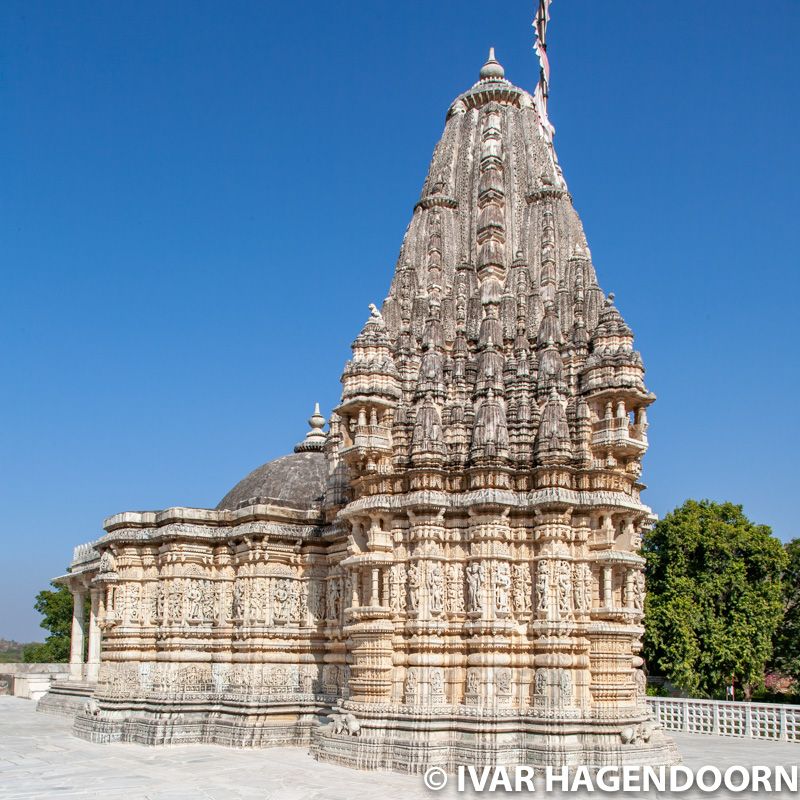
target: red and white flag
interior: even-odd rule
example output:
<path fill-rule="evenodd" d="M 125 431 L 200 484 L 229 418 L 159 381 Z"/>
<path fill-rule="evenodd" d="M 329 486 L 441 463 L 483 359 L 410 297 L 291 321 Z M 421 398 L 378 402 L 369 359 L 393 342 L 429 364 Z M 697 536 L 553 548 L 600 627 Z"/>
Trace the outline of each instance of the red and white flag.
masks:
<path fill-rule="evenodd" d="M 539 59 L 541 72 L 540 80 L 544 80 L 546 86 L 549 82 L 550 72 L 549 63 L 546 50 L 546 28 L 550 18 L 549 11 L 549 7 L 552 0 L 539 0 L 537 10 L 533 24 L 536 36 L 535 35 L 534 49 Z"/>
<path fill-rule="evenodd" d="M 549 12 L 549 7 L 552 0 L 538 0 L 538 5 L 535 17 L 532 25 L 535 31 L 534 49 L 538 57 L 540 66 L 540 76 L 534 94 L 534 104 L 537 111 L 542 128 L 547 138 L 551 140 L 555 132 L 547 114 L 547 99 L 549 92 L 550 67 L 547 55 L 546 30 L 550 17 Z"/>

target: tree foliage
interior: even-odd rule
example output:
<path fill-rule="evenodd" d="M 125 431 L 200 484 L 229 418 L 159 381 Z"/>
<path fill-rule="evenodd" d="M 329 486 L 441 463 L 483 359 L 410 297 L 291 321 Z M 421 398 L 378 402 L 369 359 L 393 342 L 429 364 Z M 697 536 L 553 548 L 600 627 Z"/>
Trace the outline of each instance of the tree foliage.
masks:
<path fill-rule="evenodd" d="M 800 682 L 800 539 L 794 539 L 785 545 L 787 564 L 782 580 L 784 611 L 783 620 L 775 635 L 773 645 L 773 667 Z"/>
<path fill-rule="evenodd" d="M 645 539 L 642 551 L 647 560 L 648 594 L 646 604 L 644 651 L 650 667 L 687 692 L 702 696 L 719 695 L 732 676 L 749 697 L 750 687 L 761 684 L 765 665 L 771 654 L 773 636 L 783 617 L 781 578 L 787 560 L 782 546 L 767 526 L 751 523 L 737 504 L 689 500 L 660 521 Z"/>
<path fill-rule="evenodd" d="M 37 594 L 34 607 L 43 617 L 40 626 L 50 632 L 45 642 L 28 645 L 23 649 L 23 658 L 24 662 L 53 663 L 69 661 L 73 605 L 72 593 L 66 587 L 51 584 L 55 590 L 45 589 Z"/>

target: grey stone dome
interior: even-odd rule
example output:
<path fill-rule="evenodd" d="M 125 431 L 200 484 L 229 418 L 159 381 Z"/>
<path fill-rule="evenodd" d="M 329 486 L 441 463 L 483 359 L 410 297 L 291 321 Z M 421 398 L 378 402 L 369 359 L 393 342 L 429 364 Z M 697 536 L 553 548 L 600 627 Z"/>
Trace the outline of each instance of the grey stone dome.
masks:
<path fill-rule="evenodd" d="M 217 506 L 217 510 L 231 510 L 258 503 L 269 503 L 303 509 L 308 509 L 319 506 L 323 497 L 327 476 L 327 460 L 324 452 L 310 451 L 287 455 L 266 463 L 254 470 L 229 491 Z"/>

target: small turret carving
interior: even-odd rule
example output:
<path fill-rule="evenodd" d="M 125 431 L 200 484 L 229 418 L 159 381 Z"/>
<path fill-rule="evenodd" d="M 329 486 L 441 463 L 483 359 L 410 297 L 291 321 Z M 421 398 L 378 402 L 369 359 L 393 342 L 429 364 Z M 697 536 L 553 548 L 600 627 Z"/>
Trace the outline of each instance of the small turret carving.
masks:
<path fill-rule="evenodd" d="M 489 388 L 486 398 L 481 402 L 477 410 L 470 453 L 470 457 L 474 461 L 482 459 L 508 459 L 509 438 L 505 411 L 501 402 L 496 398 L 493 390 Z"/>
<path fill-rule="evenodd" d="M 569 428 L 565 411 L 565 402 L 553 386 L 543 412 L 536 439 L 535 450 L 537 460 L 543 463 L 566 463 L 571 455 L 571 444 Z"/>

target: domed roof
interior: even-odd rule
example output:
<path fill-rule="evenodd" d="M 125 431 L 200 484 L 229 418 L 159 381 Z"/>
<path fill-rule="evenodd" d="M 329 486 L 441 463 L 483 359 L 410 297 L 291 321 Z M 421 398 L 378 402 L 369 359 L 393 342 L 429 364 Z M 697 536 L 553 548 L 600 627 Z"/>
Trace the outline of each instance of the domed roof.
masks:
<path fill-rule="evenodd" d="M 231 510 L 258 503 L 269 503 L 302 509 L 309 509 L 319 506 L 323 497 L 327 476 L 327 460 L 325 454 L 319 451 L 309 451 L 290 454 L 266 463 L 254 470 L 229 491 L 216 507 L 217 510 Z"/>

